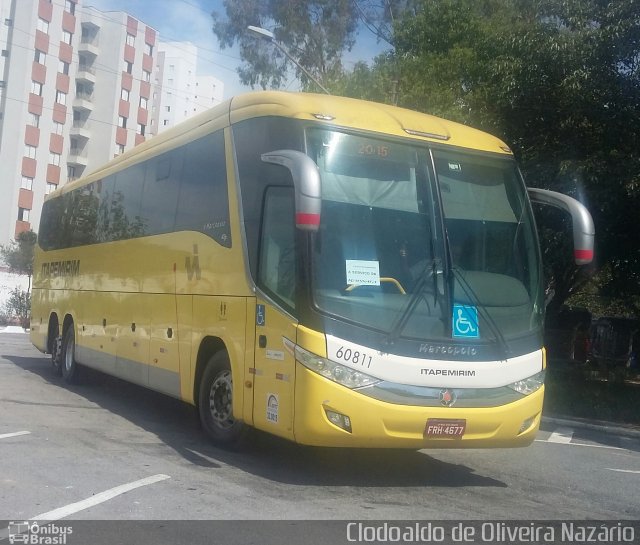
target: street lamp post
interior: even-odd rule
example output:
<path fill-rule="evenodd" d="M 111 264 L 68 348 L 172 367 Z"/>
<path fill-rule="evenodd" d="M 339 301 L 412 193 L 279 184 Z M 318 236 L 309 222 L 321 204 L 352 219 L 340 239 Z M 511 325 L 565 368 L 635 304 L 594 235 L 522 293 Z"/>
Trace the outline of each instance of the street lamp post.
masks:
<path fill-rule="evenodd" d="M 273 33 L 266 29 L 250 25 L 247 28 L 250 33 L 259 38 L 270 42 L 283 52 L 288 59 L 292 62 L 301 70 L 325 93 L 329 95 L 332 94 L 307 70 L 288 52 L 286 48 L 276 41 Z"/>

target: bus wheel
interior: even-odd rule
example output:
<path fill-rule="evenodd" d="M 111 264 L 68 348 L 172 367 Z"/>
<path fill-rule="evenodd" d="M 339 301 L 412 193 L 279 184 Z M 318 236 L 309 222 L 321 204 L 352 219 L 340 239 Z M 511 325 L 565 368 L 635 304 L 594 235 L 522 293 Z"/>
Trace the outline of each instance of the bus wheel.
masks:
<path fill-rule="evenodd" d="M 232 401 L 232 378 L 228 356 L 225 352 L 218 352 L 210 358 L 201 380 L 199 392 L 199 408 L 200 420 L 204 429 L 211 439 L 222 446 L 237 446 L 245 431 L 244 423 L 233 418 Z"/>
<path fill-rule="evenodd" d="M 70 384 L 76 383 L 78 379 L 78 365 L 75 358 L 75 337 L 73 325 L 71 325 L 67 330 L 64 336 L 62 347 L 61 359 L 62 375 L 65 381 Z"/>
<path fill-rule="evenodd" d="M 53 371 L 56 376 L 62 376 L 62 337 L 58 335 L 53 339 L 51 347 L 51 359 Z"/>

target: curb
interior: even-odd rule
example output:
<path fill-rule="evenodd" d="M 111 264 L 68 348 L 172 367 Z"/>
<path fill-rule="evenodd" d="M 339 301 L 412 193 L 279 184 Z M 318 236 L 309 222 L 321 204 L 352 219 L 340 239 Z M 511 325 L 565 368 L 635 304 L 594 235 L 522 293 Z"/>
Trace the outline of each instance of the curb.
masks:
<path fill-rule="evenodd" d="M 640 428 L 634 428 L 609 422 L 587 421 L 577 419 L 550 417 L 542 416 L 542 423 L 558 425 L 591 430 L 602 432 L 607 434 L 633 438 L 640 438 Z"/>

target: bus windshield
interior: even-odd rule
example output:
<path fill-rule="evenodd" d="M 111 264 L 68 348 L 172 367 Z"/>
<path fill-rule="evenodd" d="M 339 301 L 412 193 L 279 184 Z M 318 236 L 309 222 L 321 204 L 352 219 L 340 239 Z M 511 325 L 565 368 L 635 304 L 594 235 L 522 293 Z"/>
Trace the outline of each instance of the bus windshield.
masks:
<path fill-rule="evenodd" d="M 502 341 L 539 333 L 541 325 L 539 256 L 533 222 L 523 183 L 513 160 L 473 152 L 448 151 L 325 130 L 310 130 L 307 137 L 309 153 L 319 167 L 322 186 L 322 217 L 314 245 L 312 268 L 314 303 L 320 311 L 335 318 L 388 335 L 423 341 Z"/>

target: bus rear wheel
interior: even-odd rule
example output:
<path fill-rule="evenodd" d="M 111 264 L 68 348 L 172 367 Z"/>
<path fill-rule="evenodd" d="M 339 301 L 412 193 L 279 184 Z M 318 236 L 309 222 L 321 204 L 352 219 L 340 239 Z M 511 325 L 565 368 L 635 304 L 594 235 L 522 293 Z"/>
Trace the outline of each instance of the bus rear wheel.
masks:
<path fill-rule="evenodd" d="M 62 376 L 62 337 L 56 335 L 51 344 L 51 360 L 53 371 L 56 376 Z"/>
<path fill-rule="evenodd" d="M 78 382 L 79 367 L 75 358 L 75 336 L 73 324 L 67 329 L 64 335 L 62 346 L 61 360 L 62 374 L 63 378 L 67 383 L 72 384 Z"/>
<path fill-rule="evenodd" d="M 198 405 L 201 424 L 208 435 L 213 441 L 222 446 L 232 447 L 238 445 L 245 434 L 246 430 L 245 424 L 233 417 L 232 389 L 233 385 L 232 377 L 228 355 L 224 352 L 218 352 L 209 359 L 200 384 Z"/>

